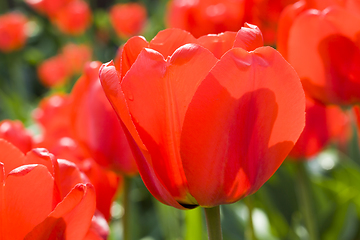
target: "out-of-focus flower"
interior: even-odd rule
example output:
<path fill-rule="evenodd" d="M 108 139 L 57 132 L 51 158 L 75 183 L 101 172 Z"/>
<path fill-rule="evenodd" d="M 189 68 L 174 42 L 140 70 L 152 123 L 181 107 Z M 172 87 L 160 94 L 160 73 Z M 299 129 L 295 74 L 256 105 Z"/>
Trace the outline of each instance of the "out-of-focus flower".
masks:
<path fill-rule="evenodd" d="M 187 32 L 176 29 L 163 30 L 149 44 L 142 38 L 131 38 L 123 48 L 119 72 L 111 62 L 103 65 L 100 71 L 100 77 L 105 93 L 125 126 L 133 148 L 141 177 L 149 190 L 159 201 L 180 209 L 201 206 L 209 207 L 234 202 L 258 190 L 277 169 L 290 151 L 303 130 L 305 119 L 305 98 L 300 81 L 296 73 L 277 51 L 270 47 L 263 47 L 261 33 L 256 26 L 247 25 L 237 33 L 230 33 L 202 38 L 202 45 L 211 46 L 210 50 L 194 43 L 200 41 Z M 211 52 L 216 50 L 219 59 Z M 220 51 L 227 52 L 221 55 Z"/>
<path fill-rule="evenodd" d="M 50 17 L 53 22 L 59 29 L 61 31 L 66 34 L 73 35 L 79 35 L 84 33 L 89 26 L 91 22 L 91 11 L 89 5 L 85 1 L 79 0 L 75 0 L 77 1 L 72 1 L 68 4 L 62 8 L 57 11 L 54 15 Z"/>
<path fill-rule="evenodd" d="M 326 106 L 311 99 L 307 97 L 306 108 L 306 124 L 304 130 L 289 155 L 291 160 L 308 160 L 312 157 L 320 152 L 330 141 L 335 140 L 347 133 L 346 129 L 348 126 L 349 121 L 347 115 L 342 111 L 340 107 L 336 106 Z"/>
<path fill-rule="evenodd" d="M 193 36 L 198 37 L 208 34 L 215 34 L 227 31 L 237 31 L 244 25 L 245 4 L 245 0 L 178 0 L 174 0 L 169 2 L 169 3 L 166 15 L 166 22 L 169 27 L 180 28 L 190 32 Z"/>
<path fill-rule="evenodd" d="M 101 62 L 91 62 L 86 67 L 83 75 L 77 82 L 72 91 L 71 96 L 73 101 L 72 106 L 71 121 L 74 137 L 84 148 L 94 160 L 98 162 L 102 166 L 127 175 L 132 175 L 137 173 L 137 169 L 136 164 L 127 140 L 121 125 L 112 107 L 108 101 L 101 86 L 98 74 Z"/>
<path fill-rule="evenodd" d="M 128 38 L 135 35 L 139 34 L 143 29 L 147 18 L 147 14 L 146 9 L 143 5 L 136 3 L 128 3 L 124 4 L 117 4 L 112 7 L 110 11 L 110 18 L 112 25 L 116 32 L 119 37 L 124 38 Z"/>
<path fill-rule="evenodd" d="M 1 227 L 0 235 L 2 239 L 54 239 L 60 237 L 67 239 L 83 239 L 88 233 L 95 210 L 96 204 L 95 191 L 92 185 L 88 183 L 83 183 L 79 175 L 75 178 L 68 176 L 62 175 L 62 171 L 70 167 L 67 166 L 70 162 L 63 160 L 59 163 L 54 156 L 43 149 L 33 149 L 25 155 L 18 149 L 8 142 L 0 138 L 0 197 L 2 200 L 0 205 Z"/>
<path fill-rule="evenodd" d="M 66 84 L 69 79 L 75 74 L 79 73 L 84 69 L 85 63 L 91 60 L 92 52 L 90 48 L 86 45 L 80 45 L 69 43 L 62 48 L 61 52 L 57 55 L 46 60 L 38 67 L 38 75 L 40 80 L 45 86 L 50 87 L 57 87 Z"/>
<path fill-rule="evenodd" d="M 66 60 L 63 55 L 57 55 L 55 56 L 50 58 L 41 63 L 37 70 L 39 79 L 41 83 L 48 87 L 57 87 L 65 84 L 70 77 L 71 74 L 69 70 L 68 64 Z"/>
<path fill-rule="evenodd" d="M 326 104 L 332 104 L 351 105 L 360 102 L 360 67 L 360 47 L 359 43 L 360 23 L 360 5 L 357 0 L 337 1 L 318 1 L 300 1 L 292 5 L 288 6 L 282 15 L 279 26 L 278 49 L 295 69 L 299 75 L 306 93 L 313 98 Z"/>
<path fill-rule="evenodd" d="M 0 138 L 2 138 L 6 140 L 14 145 L 18 148 L 24 153 L 26 153 L 32 149 L 33 147 L 33 139 L 30 133 L 26 130 L 21 122 L 17 120 L 14 121 L 10 120 L 2 120 L 4 121 L 0 121 Z"/>
<path fill-rule="evenodd" d="M 90 61 L 92 56 L 92 51 L 89 46 L 85 45 L 79 45 L 71 43 L 66 45 L 62 48 L 62 54 L 64 57 L 66 61 L 68 66 L 71 70 L 72 74 L 77 73 L 81 73 L 83 70 L 86 62 Z"/>
<path fill-rule="evenodd" d="M 7 13 L 0 16 L 0 51 L 6 52 L 10 52 L 21 48 L 25 45 L 26 39 L 27 41 L 26 25 L 28 21 L 26 17 L 22 14 L 17 12 L 13 12 L 11 13 Z"/>

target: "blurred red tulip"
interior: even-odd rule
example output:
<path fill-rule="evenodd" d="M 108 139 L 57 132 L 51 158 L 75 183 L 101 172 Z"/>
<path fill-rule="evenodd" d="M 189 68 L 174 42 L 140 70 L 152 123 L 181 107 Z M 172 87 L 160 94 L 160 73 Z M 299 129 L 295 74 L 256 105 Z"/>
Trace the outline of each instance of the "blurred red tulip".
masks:
<path fill-rule="evenodd" d="M 55 94 L 41 100 L 38 107 L 34 110 L 32 115 L 35 121 L 39 124 L 42 129 L 43 135 L 45 135 L 45 138 L 50 137 L 54 139 L 59 139 L 71 136 L 71 132 L 69 128 L 70 118 L 70 101 L 68 96 L 64 94 Z M 42 146 L 48 149 L 48 146 Z"/>
<path fill-rule="evenodd" d="M 237 31 L 244 25 L 245 4 L 245 0 L 179 0 L 174 0 L 169 2 L 167 11 L 166 22 L 169 27 L 180 28 L 190 32 L 193 36 L 198 37 L 208 34 L 215 34 L 227 31 Z"/>
<path fill-rule="evenodd" d="M 10 52 L 22 48 L 25 44 L 27 38 L 26 29 L 25 25 L 26 25 L 28 21 L 26 17 L 22 14 L 13 12 L 14 13 L 7 13 L 0 16 L 0 51 L 6 52 Z"/>
<path fill-rule="evenodd" d="M 137 169 L 135 161 L 121 125 L 112 107 L 108 101 L 101 86 L 98 74 L 101 62 L 92 62 L 87 65 L 83 76 L 78 81 L 74 87 L 71 94 L 73 101 L 72 105 L 71 122 L 75 138 L 86 150 L 93 159 L 102 166 L 127 175 L 132 175 L 137 173 Z"/>
<path fill-rule="evenodd" d="M 84 33 L 89 26 L 91 22 L 91 11 L 89 5 L 85 2 L 81 0 L 75 0 L 77 1 L 72 1 L 68 4 L 62 8 L 57 11 L 54 15 L 50 17 L 54 23 L 59 29 L 61 31 L 66 34 L 73 35 L 79 35 Z"/>
<path fill-rule="evenodd" d="M 46 60 L 42 63 L 40 65 L 38 68 L 38 76 L 41 83 L 48 87 L 58 87 L 65 84 L 68 80 L 71 74 L 66 60 L 63 55 L 57 55 Z"/>
<path fill-rule="evenodd" d="M 2 138 L 6 140 L 14 145 L 18 148 L 24 153 L 26 153 L 32 149 L 33 147 L 33 139 L 30 133 L 26 130 L 21 122 L 17 120 L 14 121 L 10 120 L 2 120 L 4 121 L 0 121 L 0 138 Z"/>
<path fill-rule="evenodd" d="M 139 34 L 143 30 L 147 17 L 147 13 L 146 9 L 143 5 L 136 3 L 129 3 L 125 4 L 117 4 L 112 7 L 110 11 L 110 17 L 111 23 L 116 32 L 119 37 L 124 38 L 128 38 L 135 35 Z"/>
<path fill-rule="evenodd" d="M 60 236 L 65 239 L 84 239 L 89 230 L 95 210 L 95 191 L 91 184 L 77 183 L 79 180 L 73 181 L 66 177 L 67 183 L 64 185 L 62 177 L 63 164 L 58 162 L 53 155 L 49 153 L 44 149 L 34 149 L 25 155 L 18 149 L 8 142 L 0 139 L 0 178 L 1 184 L 0 199 L 1 197 L 0 208 L 1 222 L 0 235 L 1 239 L 54 239 Z M 69 191 L 64 191 L 66 185 Z"/>
<path fill-rule="evenodd" d="M 319 0 L 315 1 L 300 1 L 295 4 L 288 7 L 283 13 L 280 21 L 279 30 L 279 39 L 278 46 L 279 50 L 283 55 L 295 69 L 299 75 L 306 93 L 313 98 L 326 104 L 331 104 L 352 105 L 360 102 L 360 67 L 360 47 L 358 39 L 360 28 L 360 5 L 357 0 L 332 1 Z"/>
<path fill-rule="evenodd" d="M 167 10 L 166 22 L 169 27 L 174 27 L 183 29 L 188 31 L 196 37 L 199 37 L 206 34 L 215 34 L 227 31 L 238 31 L 242 25 L 246 22 L 257 25 L 261 30 L 263 34 L 265 44 L 269 44 L 274 45 L 275 43 L 278 20 L 283 9 L 288 5 L 295 2 L 296 0 L 224 0 L 173 0 L 169 2 Z"/>
<path fill-rule="evenodd" d="M 73 74 L 76 73 L 81 73 L 83 70 L 86 63 L 91 60 L 92 52 L 92 51 L 89 46 L 85 45 L 78 45 L 71 43 L 66 45 L 62 48 L 62 54 L 68 66 Z"/>
<path fill-rule="evenodd" d="M 289 155 L 291 160 L 301 161 L 302 160 L 308 160 L 312 157 L 317 154 L 332 140 L 336 139 L 340 137 L 346 133 L 346 128 L 348 125 L 348 119 L 345 113 L 337 106 L 326 106 L 311 99 L 307 97 L 306 106 L 306 124 L 304 130 Z"/>
<path fill-rule="evenodd" d="M 305 115 L 305 96 L 296 73 L 277 51 L 270 47 L 262 47 L 261 31 L 255 26 L 247 25 L 235 35 L 227 33 L 216 36 L 208 36 L 202 43 L 206 42 L 217 50 L 233 46 L 219 59 L 209 50 L 195 43 L 199 41 L 187 32 L 176 29 L 163 30 L 149 43 L 140 38 L 131 38 L 123 48 L 119 71 L 117 71 L 112 62 L 103 65 L 100 71 L 100 77 L 105 93 L 125 126 L 134 151 L 140 174 L 149 191 L 161 202 L 182 209 L 189 207 L 203 206 L 208 207 L 234 202 L 254 192 L 264 184 L 280 165 L 294 145 L 304 127 Z"/>
<path fill-rule="evenodd" d="M 40 80 L 45 86 L 50 87 L 58 87 L 66 84 L 69 79 L 75 74 L 82 72 L 86 62 L 91 61 L 92 52 L 90 48 L 86 45 L 78 45 L 71 43 L 69 43 L 62 48 L 61 52 L 57 55 L 46 60 L 38 67 L 38 75 Z"/>

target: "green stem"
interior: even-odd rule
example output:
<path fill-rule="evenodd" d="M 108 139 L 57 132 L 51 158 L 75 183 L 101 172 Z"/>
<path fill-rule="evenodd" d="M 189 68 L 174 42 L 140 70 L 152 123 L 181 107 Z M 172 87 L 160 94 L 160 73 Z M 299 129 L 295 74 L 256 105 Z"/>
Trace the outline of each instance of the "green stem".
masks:
<path fill-rule="evenodd" d="M 131 181 L 131 177 L 124 176 L 123 179 L 123 195 L 122 199 L 124 211 L 124 214 L 122 219 L 123 227 L 123 240 L 130 240 L 131 238 L 130 229 L 131 213 L 130 208 L 131 210 L 130 201 L 130 197 Z"/>
<path fill-rule="evenodd" d="M 185 240 L 191 240 L 195 239 L 199 240 L 203 239 L 203 236 L 202 213 L 200 208 L 196 208 L 194 209 L 185 211 L 185 223 L 186 225 Z"/>
<path fill-rule="evenodd" d="M 317 226 L 314 213 L 314 209 L 311 201 L 312 197 L 309 180 L 309 178 L 305 168 L 304 163 L 303 161 L 299 161 L 297 164 L 297 187 L 298 191 L 297 194 L 299 205 L 300 210 L 303 215 L 304 220 L 309 236 L 309 240 L 317 240 L 319 239 L 317 230 Z"/>
<path fill-rule="evenodd" d="M 252 201 L 253 197 L 251 196 L 247 196 L 244 200 L 245 203 L 248 209 L 248 223 L 247 228 L 245 233 L 246 235 L 246 239 L 251 240 L 257 240 L 257 238 L 255 232 L 253 221 L 253 216 L 252 218 L 253 212 L 253 203 Z"/>
<path fill-rule="evenodd" d="M 210 240 L 222 240 L 221 224 L 220 219 L 220 207 L 218 206 L 214 206 L 216 207 L 208 208 L 204 208 L 207 226 L 208 238 Z"/>

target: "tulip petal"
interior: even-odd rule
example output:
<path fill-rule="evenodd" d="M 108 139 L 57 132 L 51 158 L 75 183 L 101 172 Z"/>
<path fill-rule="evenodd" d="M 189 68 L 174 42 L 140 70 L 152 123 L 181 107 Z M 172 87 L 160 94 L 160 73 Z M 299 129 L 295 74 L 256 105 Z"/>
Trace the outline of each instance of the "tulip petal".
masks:
<path fill-rule="evenodd" d="M 198 44 L 206 48 L 211 51 L 214 55 L 216 57 L 219 59 L 221 58 L 223 54 L 232 48 L 234 44 L 235 38 L 237 34 L 236 32 L 225 32 L 216 35 L 210 34 L 212 35 L 207 35 L 203 36 L 198 39 Z"/>
<path fill-rule="evenodd" d="M 59 183 L 59 167 L 58 162 L 54 155 L 50 153 L 47 149 L 43 148 L 34 148 L 26 154 L 26 157 L 25 164 L 41 164 L 47 167 L 49 172 L 52 174 L 57 184 Z"/>
<path fill-rule="evenodd" d="M 181 139 L 181 153 L 185 174 L 188 181 L 190 192 L 202 206 L 213 206 L 236 201 L 245 196 L 254 192 L 275 172 L 291 149 L 298 138 L 304 126 L 305 116 L 305 97 L 298 77 L 296 73 L 277 51 L 269 47 L 261 47 L 250 53 L 240 48 L 235 48 L 227 52 L 214 67 L 195 93 L 185 117 Z"/>
<path fill-rule="evenodd" d="M 150 41 L 149 48 L 153 49 L 157 51 L 162 54 L 165 59 L 167 59 L 167 57 L 172 55 L 175 51 L 175 50 L 184 45 L 190 43 L 197 43 L 197 40 L 188 32 L 184 30 L 174 28 L 172 29 L 166 29 L 162 31 L 161 31 Z"/>
<path fill-rule="evenodd" d="M 326 108 L 323 104 L 316 102 L 312 99 L 308 98 L 306 102 L 306 125 L 304 129 L 297 142 L 291 151 L 289 155 L 293 160 L 297 160 L 301 161 L 307 159 L 320 152 L 330 139 L 331 136 L 329 131 L 328 124 L 328 120 L 326 116 Z"/>
<path fill-rule="evenodd" d="M 38 224 L 44 220 L 60 200 L 60 197 L 55 186 L 53 177 L 45 166 L 33 164 L 34 165 L 25 165 L 15 169 L 9 173 L 5 181 L 4 194 L 4 203 L 6 220 L 4 226 L 4 233 L 5 239 L 24 239 L 25 235 L 33 229 Z"/>
<path fill-rule="evenodd" d="M 217 60 L 210 51 L 198 45 L 191 44 L 187 44 L 177 50 L 168 61 L 165 61 L 162 55 L 155 51 L 150 49 L 145 49 L 140 55 L 122 82 L 122 89 L 127 100 L 129 110 L 137 130 L 142 140 L 150 153 L 152 161 L 148 160 L 153 167 L 156 174 L 172 195 L 178 200 L 189 200 L 186 196 L 187 191 L 186 180 L 182 171 L 181 159 L 179 153 L 180 135 L 183 121 L 187 107 L 196 89 L 202 80 L 213 66 Z"/>
<path fill-rule="evenodd" d="M 91 184 L 77 184 L 67 196 L 56 207 L 52 213 L 26 236 L 25 240 L 38 239 L 44 240 L 47 239 L 54 239 L 60 236 L 63 239 L 71 240 L 84 239 L 90 227 L 92 217 L 95 211 L 96 200 L 95 191 Z"/>
<path fill-rule="evenodd" d="M 244 49 L 248 51 L 252 51 L 259 47 L 263 47 L 263 38 L 262 34 L 260 30 L 257 26 L 251 24 L 245 23 L 244 26 L 246 27 L 241 27 L 236 36 L 235 42 L 234 43 L 234 47 L 239 47 Z"/>
<path fill-rule="evenodd" d="M 136 144 L 140 147 L 142 151 L 146 151 L 146 147 L 143 144 L 132 121 L 128 108 L 125 97 L 121 89 L 120 84 L 120 78 L 116 69 L 112 61 L 102 65 L 99 71 L 100 80 L 104 91 L 109 101 L 116 112 L 119 118 L 129 131 L 136 142 Z"/>
<path fill-rule="evenodd" d="M 60 159 L 58 160 L 59 166 L 59 176 L 60 176 L 58 184 L 59 189 L 61 193 L 62 198 L 63 198 L 73 189 L 76 184 L 80 183 L 84 183 L 85 181 L 83 174 L 75 164 L 66 160 Z"/>
<path fill-rule="evenodd" d="M 292 25 L 295 20 L 296 17 L 306 9 L 307 5 L 305 1 L 299 1 L 295 3 L 288 5 L 283 11 L 280 16 L 278 27 L 277 50 L 283 55 L 285 59 L 288 59 L 288 43 L 289 33 Z"/>
<path fill-rule="evenodd" d="M 136 36 L 131 38 L 126 42 L 122 48 L 121 52 L 120 65 L 120 79 L 122 79 L 131 67 L 132 65 L 135 61 L 137 57 L 144 48 L 149 46 L 149 43 L 143 37 L 139 36 Z"/>
<path fill-rule="evenodd" d="M 10 171 L 24 164 L 25 162 L 25 155 L 17 148 L 12 144 L 4 139 L 0 139 L 0 154 L 1 152 L 0 158 L 0 162 L 4 163 L 5 171 L 4 173 L 6 177 Z"/>

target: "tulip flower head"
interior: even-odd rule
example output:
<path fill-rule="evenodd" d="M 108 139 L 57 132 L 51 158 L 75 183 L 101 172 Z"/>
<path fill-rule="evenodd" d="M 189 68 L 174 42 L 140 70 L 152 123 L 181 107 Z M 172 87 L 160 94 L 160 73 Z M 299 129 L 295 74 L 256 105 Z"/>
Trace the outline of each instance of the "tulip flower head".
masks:
<path fill-rule="evenodd" d="M 75 166 L 65 160 L 56 160 L 53 155 L 49 153 L 44 149 L 33 149 L 25 155 L 18 149 L 8 142 L 0 138 L 0 189 L 0 216 L 1 214 L 0 235 L 1 239 L 7 240 L 14 239 L 54 239 L 60 236 L 65 239 L 84 239 L 90 228 L 96 205 L 95 192 L 93 186 L 88 183 L 83 183 L 81 176 Z M 66 174 L 66 182 L 63 173 L 65 171 L 75 173 L 71 175 Z"/>
<path fill-rule="evenodd" d="M 38 76 L 42 84 L 48 87 L 58 87 L 63 85 L 67 82 L 70 77 L 71 73 L 67 64 L 66 60 L 63 55 L 57 55 L 55 56 L 50 58 L 41 63 L 37 70 Z"/>
<path fill-rule="evenodd" d="M 115 30 L 118 36 L 125 39 L 138 34 L 143 30 L 147 17 L 146 9 L 143 5 L 136 3 L 128 3 L 126 4 L 117 4 L 112 7 L 110 11 L 110 17 L 111 23 Z"/>
<path fill-rule="evenodd" d="M 55 25 L 59 28 L 60 31 L 66 34 L 71 35 L 82 35 L 89 26 L 91 22 L 91 11 L 89 5 L 84 1 L 80 0 L 76 0 L 71 2 L 64 7 L 58 10 L 55 15 L 50 17 Z"/>
<path fill-rule="evenodd" d="M 313 98 L 325 104 L 353 105 L 360 102 L 360 93 L 358 90 L 360 87 L 360 47 L 358 39 L 360 28 L 360 7 L 357 0 L 339 1 L 300 1 L 290 6 L 284 11 L 280 20 L 279 31 L 279 41 L 278 46 L 279 50 L 295 69 L 299 75 L 306 93 Z"/>
<path fill-rule="evenodd" d="M 205 36 L 197 39 L 187 32 L 179 29 L 167 29 L 160 32 L 149 42 L 140 37 L 133 37 L 124 45 L 121 51 L 122 56 L 117 67 L 111 62 L 103 65 L 100 71 L 100 79 L 106 95 L 126 128 L 126 133 L 133 149 L 141 177 L 149 190 L 159 201 L 180 209 L 199 206 L 210 207 L 234 202 L 256 191 L 264 184 L 277 169 L 291 150 L 303 129 L 305 118 L 305 97 L 300 81 L 296 73 L 277 51 L 270 47 L 263 47 L 261 31 L 255 26 L 247 24 L 237 33 L 227 32 L 222 34 Z"/>
<path fill-rule="evenodd" d="M 10 52 L 22 48 L 25 44 L 27 37 L 26 29 L 26 25 L 28 21 L 26 17 L 22 14 L 13 12 L 14 13 L 7 13 L 0 16 L 0 51 L 5 52 Z"/>

